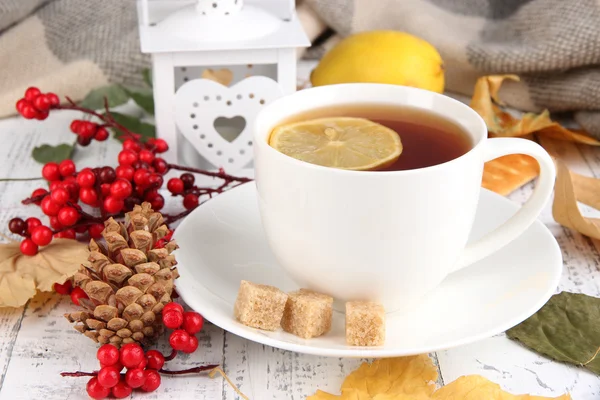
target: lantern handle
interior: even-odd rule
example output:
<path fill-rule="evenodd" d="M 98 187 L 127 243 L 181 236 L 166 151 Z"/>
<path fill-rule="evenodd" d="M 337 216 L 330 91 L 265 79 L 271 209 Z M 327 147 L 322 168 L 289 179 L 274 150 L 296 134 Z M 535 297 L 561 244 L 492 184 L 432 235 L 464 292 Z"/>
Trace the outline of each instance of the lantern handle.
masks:
<path fill-rule="evenodd" d="M 141 22 L 143 26 L 149 26 L 149 9 L 148 0 L 140 0 L 141 2 Z"/>

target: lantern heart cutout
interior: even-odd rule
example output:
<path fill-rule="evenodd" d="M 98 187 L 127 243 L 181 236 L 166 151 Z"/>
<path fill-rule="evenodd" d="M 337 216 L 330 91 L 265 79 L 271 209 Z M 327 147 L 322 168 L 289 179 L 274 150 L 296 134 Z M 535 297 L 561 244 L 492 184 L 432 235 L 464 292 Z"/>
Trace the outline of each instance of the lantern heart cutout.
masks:
<path fill-rule="evenodd" d="M 188 81 L 177 90 L 175 98 L 175 121 L 180 131 L 199 153 L 203 157 L 216 167 L 222 167 L 230 172 L 244 168 L 252 159 L 253 130 L 255 118 L 259 111 L 267 104 L 283 95 L 281 88 L 277 82 L 264 76 L 251 76 L 230 87 L 208 79 L 197 79 Z"/>
<path fill-rule="evenodd" d="M 237 116 L 232 118 L 219 117 L 215 119 L 213 125 L 216 131 L 227 141 L 231 142 L 235 139 L 241 134 L 244 129 L 246 125 L 246 121 L 242 116 Z"/>

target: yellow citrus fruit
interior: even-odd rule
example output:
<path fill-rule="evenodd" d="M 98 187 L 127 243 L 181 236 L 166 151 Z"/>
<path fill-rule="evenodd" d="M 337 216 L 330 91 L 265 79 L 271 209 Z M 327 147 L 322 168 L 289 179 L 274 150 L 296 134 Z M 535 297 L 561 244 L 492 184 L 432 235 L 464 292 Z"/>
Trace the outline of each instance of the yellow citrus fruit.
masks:
<path fill-rule="evenodd" d="M 302 161 L 323 166 L 351 170 L 375 170 L 384 168 L 394 163 L 402 153 L 402 145 L 399 135 L 394 131 L 382 125 L 363 118 L 337 117 L 314 119 L 282 125 L 273 130 L 269 139 L 269 145 L 282 153 Z"/>
<path fill-rule="evenodd" d="M 424 40 L 409 34 L 397 31 L 369 31 L 352 35 L 345 38 L 325 54 L 311 74 L 311 82 L 313 86 L 318 86 L 334 84 L 364 82 L 393 84 L 420 88 L 440 93 L 444 91 L 444 70 L 442 58 L 436 49 L 430 44 Z"/>

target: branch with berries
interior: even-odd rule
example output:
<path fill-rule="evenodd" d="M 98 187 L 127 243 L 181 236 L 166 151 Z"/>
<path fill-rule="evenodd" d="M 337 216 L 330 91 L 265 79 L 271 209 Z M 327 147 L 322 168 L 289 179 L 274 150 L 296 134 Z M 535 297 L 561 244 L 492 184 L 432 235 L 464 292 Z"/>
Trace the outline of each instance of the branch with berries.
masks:
<path fill-rule="evenodd" d="M 17 111 L 26 119 L 45 120 L 53 110 L 77 110 L 88 116 L 92 120 L 76 119 L 70 125 L 70 130 L 77 135 L 77 146 L 88 146 L 94 141 L 105 141 L 109 136 L 109 130 L 114 131 L 115 137 L 123 140 L 122 149 L 117 156 L 119 166 L 115 168 L 107 166 L 77 170 L 75 163 L 68 158 L 60 162 L 47 162 L 42 169 L 42 176 L 48 183 L 48 188 L 38 188 L 21 203 L 38 205 L 48 218 L 48 223 L 44 224 L 37 218 L 14 218 L 9 223 L 9 231 L 22 237 L 20 249 L 23 254 L 30 256 L 37 254 L 40 248 L 49 244 L 53 238 L 83 239 L 100 237 L 103 227 L 103 221 L 110 216 L 118 219 L 144 201 L 149 202 L 154 210 L 162 210 L 165 202 L 160 190 L 165 186 L 163 176 L 170 170 L 186 171 L 178 177 L 171 178 L 166 184 L 167 190 L 174 196 L 182 198 L 183 211 L 173 215 L 165 215 L 166 222 L 170 224 L 184 217 L 204 201 L 234 186 L 250 181 L 250 178 L 231 176 L 221 169 L 215 172 L 169 163 L 159 156 L 170 148 L 164 139 L 147 138 L 136 132 L 132 132 L 113 118 L 106 99 L 104 114 L 78 105 L 68 98 L 66 104 L 61 104 L 57 95 L 53 93 L 42 93 L 38 88 L 30 87 L 16 104 Z M 196 185 L 194 173 L 222 180 L 221 184 L 216 187 L 203 187 Z"/>

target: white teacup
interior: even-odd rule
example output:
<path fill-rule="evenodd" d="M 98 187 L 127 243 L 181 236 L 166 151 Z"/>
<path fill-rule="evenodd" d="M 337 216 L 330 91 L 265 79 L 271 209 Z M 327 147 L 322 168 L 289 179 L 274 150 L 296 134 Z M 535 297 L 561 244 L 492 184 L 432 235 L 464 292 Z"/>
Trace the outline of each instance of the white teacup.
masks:
<path fill-rule="evenodd" d="M 254 148 L 256 180 L 261 218 L 272 251 L 285 270 L 300 286 L 330 294 L 339 301 L 370 300 L 382 302 L 388 312 L 398 310 L 417 301 L 434 288 L 449 274 L 487 256 L 503 247 L 517 237 L 534 222 L 551 195 L 555 178 L 554 162 L 544 149 L 533 141 L 514 138 L 487 138 L 487 128 L 481 117 L 468 106 L 447 96 L 419 89 L 383 84 L 358 83 L 326 86 L 302 90 L 274 101 L 261 111 L 256 119 Z M 474 146 L 466 154 L 443 164 L 413 170 L 381 172 L 350 171 L 320 166 L 297 160 L 279 152 L 268 145 L 268 137 L 275 126 L 297 114 L 319 108 L 355 104 L 409 106 L 435 113 L 460 125 L 470 136 Z M 539 161 L 541 172 L 534 193 L 524 206 L 508 221 L 475 243 L 467 243 L 474 219 L 480 192 L 484 162 L 505 155 L 514 153 L 527 154 Z"/>

